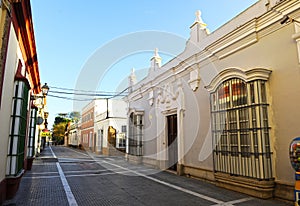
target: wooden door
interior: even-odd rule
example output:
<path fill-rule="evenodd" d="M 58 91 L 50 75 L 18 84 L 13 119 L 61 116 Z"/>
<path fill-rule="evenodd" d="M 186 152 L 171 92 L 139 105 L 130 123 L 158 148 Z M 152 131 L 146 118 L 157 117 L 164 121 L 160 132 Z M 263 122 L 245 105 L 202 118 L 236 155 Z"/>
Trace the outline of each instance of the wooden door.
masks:
<path fill-rule="evenodd" d="M 177 171 L 178 153 L 177 133 L 177 115 L 169 115 L 171 116 L 167 116 L 167 120 L 168 136 L 168 153 L 169 169 L 176 171 Z"/>

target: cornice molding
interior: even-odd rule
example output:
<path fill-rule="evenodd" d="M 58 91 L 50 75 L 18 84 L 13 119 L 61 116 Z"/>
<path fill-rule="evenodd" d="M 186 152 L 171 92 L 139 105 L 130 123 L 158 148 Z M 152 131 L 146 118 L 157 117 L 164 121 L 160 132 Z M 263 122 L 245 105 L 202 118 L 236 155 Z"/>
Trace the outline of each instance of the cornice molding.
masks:
<path fill-rule="evenodd" d="M 220 59 L 224 58 L 244 48 L 249 45 L 258 41 L 256 33 L 257 32 L 256 27 L 257 29 L 257 19 L 254 19 L 249 22 L 244 25 L 243 25 L 227 34 L 226 34 L 222 37 L 208 46 L 206 47 L 206 51 L 208 51 L 210 55 L 215 55 Z"/>
<path fill-rule="evenodd" d="M 130 116 L 132 113 L 136 115 L 144 115 L 144 111 L 145 112 L 143 109 L 133 108 L 129 108 L 128 112 L 128 116 Z"/>
<path fill-rule="evenodd" d="M 188 75 L 193 75 L 190 79 L 190 86 L 196 89 L 197 85 L 199 84 L 200 78 L 192 78 L 197 76 L 196 72 L 190 73 L 193 69 L 193 65 L 198 65 L 205 64 L 207 61 L 211 63 L 212 59 L 219 60 L 223 59 L 252 45 L 257 43 L 261 38 L 274 32 L 283 27 L 280 23 L 281 20 L 284 15 L 289 15 L 295 18 L 296 13 L 299 13 L 300 1 L 296 0 L 290 0 L 288 1 L 272 2 L 272 8 L 266 8 L 264 2 L 258 2 L 253 7 L 246 11 L 245 15 L 239 15 L 201 41 L 201 42 L 197 47 L 201 49 L 194 52 L 184 50 L 185 51 L 166 64 L 162 66 L 161 71 L 163 72 L 153 73 L 151 77 L 146 77 L 143 81 L 136 84 L 135 89 L 129 96 L 135 96 L 138 94 L 143 94 L 151 89 L 173 77 L 178 78 Z M 240 25 L 237 24 L 244 21 L 247 17 L 250 20 Z M 294 40 L 299 40 L 298 34 L 293 36 Z M 299 47 L 300 52 L 300 41 L 298 41 Z M 238 26 L 232 29 L 232 26 Z M 251 14 L 252 19 L 249 18 Z M 300 61 L 300 54 L 299 56 L 299 63 Z"/>
<path fill-rule="evenodd" d="M 41 91 L 40 84 L 40 77 L 38 65 L 36 47 L 35 42 L 34 31 L 32 22 L 32 18 L 30 2 L 29 0 L 25 0 L 21 1 L 12 1 L 12 20 L 14 29 L 16 33 L 25 63 L 26 69 L 30 76 L 31 82 L 32 80 L 33 89 L 35 93 L 39 93 Z"/>
<path fill-rule="evenodd" d="M 255 80 L 263 80 L 267 81 L 269 78 L 272 71 L 270 69 L 262 68 L 257 68 L 246 70 L 244 70 L 240 68 L 229 68 L 222 71 L 211 81 L 209 85 L 205 86 L 206 89 L 210 92 L 212 92 L 216 90 L 219 85 L 223 82 L 232 78 L 238 78 L 244 80 L 245 82 L 249 82 Z"/>

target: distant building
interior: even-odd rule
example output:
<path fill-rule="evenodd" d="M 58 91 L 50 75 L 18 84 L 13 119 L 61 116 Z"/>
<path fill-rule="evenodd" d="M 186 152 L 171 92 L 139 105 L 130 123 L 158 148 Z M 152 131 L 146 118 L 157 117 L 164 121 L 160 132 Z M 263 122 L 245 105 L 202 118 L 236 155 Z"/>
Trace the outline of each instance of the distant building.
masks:
<path fill-rule="evenodd" d="M 82 110 L 81 127 L 81 143 L 84 148 L 96 153 L 108 155 L 121 155 L 125 152 L 127 116 L 126 111 L 126 104 L 123 100 L 119 99 L 96 99 L 91 102 L 85 106 Z"/>
<path fill-rule="evenodd" d="M 80 122 L 70 122 L 70 124 L 68 124 L 67 131 L 67 139 L 65 141 L 67 146 L 75 147 L 79 147 L 80 144 L 81 146 L 80 131 Z"/>
<path fill-rule="evenodd" d="M 129 94 L 126 98 L 128 105 L 128 120 L 127 156 L 128 160 L 155 166 L 162 169 L 174 170 L 180 175 L 187 175 L 211 181 L 220 186 L 262 198 L 277 197 L 290 200 L 294 199 L 294 171 L 291 166 L 289 156 L 289 145 L 292 139 L 300 135 L 299 126 L 300 111 L 299 107 L 300 77 L 299 69 L 300 57 L 300 2 L 296 0 L 282 1 L 271 0 L 267 1 L 260 0 L 212 33 L 208 32 L 206 25 L 201 18 L 201 13 L 197 12 L 196 20 L 190 27 L 191 33 L 183 52 L 167 63 L 161 66 L 161 61 L 157 49 L 152 59 L 148 77 L 137 83 L 131 81 Z"/>
<path fill-rule="evenodd" d="M 0 204 L 6 199 L 12 198 L 18 189 L 21 178 L 26 169 L 30 169 L 30 165 L 35 154 L 35 148 L 34 144 L 35 140 L 36 126 L 37 108 L 30 97 L 41 92 L 39 71 L 32 19 L 30 0 L 15 1 L 1 0 L 0 3 L 0 60 L 0 120 L 1 124 L 0 137 Z"/>
<path fill-rule="evenodd" d="M 81 114 L 82 114 L 81 119 L 81 141 L 82 147 L 91 151 L 94 151 L 95 139 L 93 138 L 94 136 L 94 118 L 96 102 L 94 101 L 92 101 L 89 103 L 82 109 Z"/>
<path fill-rule="evenodd" d="M 123 100 L 119 99 L 108 99 L 106 100 L 97 100 L 97 106 L 95 116 L 95 126 L 94 126 L 96 143 L 95 146 L 95 152 L 100 153 L 107 155 L 125 155 L 126 134 L 127 118 L 126 108 L 126 104 Z"/>

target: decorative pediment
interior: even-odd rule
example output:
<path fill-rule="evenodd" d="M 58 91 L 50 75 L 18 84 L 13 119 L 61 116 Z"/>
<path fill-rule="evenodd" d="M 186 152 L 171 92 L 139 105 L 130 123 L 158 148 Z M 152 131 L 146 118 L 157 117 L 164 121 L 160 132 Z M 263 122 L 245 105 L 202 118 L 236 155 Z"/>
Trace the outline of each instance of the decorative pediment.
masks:
<path fill-rule="evenodd" d="M 171 101 L 173 98 L 172 99 L 173 95 L 173 90 L 172 85 L 169 84 L 171 83 L 167 83 L 158 90 L 158 94 L 157 101 L 158 104 L 164 104 L 166 108 L 170 108 L 171 104 Z"/>
<path fill-rule="evenodd" d="M 162 110 L 168 110 L 173 108 L 184 109 L 184 94 L 181 80 L 178 80 L 177 83 L 177 87 L 174 93 L 174 90 L 173 85 L 170 83 L 165 84 L 164 86 L 158 89 L 157 93 L 158 95 L 156 100 L 156 104 L 159 105 Z"/>

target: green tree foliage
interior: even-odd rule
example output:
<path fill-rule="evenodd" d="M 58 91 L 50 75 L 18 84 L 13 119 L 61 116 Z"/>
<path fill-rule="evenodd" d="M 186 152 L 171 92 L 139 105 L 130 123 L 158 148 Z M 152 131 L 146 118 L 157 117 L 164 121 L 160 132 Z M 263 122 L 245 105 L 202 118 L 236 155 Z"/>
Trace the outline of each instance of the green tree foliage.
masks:
<path fill-rule="evenodd" d="M 52 138 L 58 144 L 64 144 L 64 137 L 67 125 L 71 120 L 67 118 L 65 118 L 61 116 L 56 116 L 55 119 L 53 127 L 53 131 Z"/>
<path fill-rule="evenodd" d="M 61 122 L 59 123 L 54 125 L 53 128 L 53 140 L 56 141 L 57 144 L 63 144 L 64 140 L 63 142 L 64 138 L 65 130 L 67 123 L 65 122 Z"/>
<path fill-rule="evenodd" d="M 67 129 L 67 126 L 70 121 L 75 122 L 77 122 L 80 118 L 80 112 L 72 111 L 74 112 L 66 113 L 61 113 L 56 116 L 55 119 L 53 127 L 53 132 L 52 139 L 58 144 L 63 144 L 64 142 L 64 136 Z"/>
<path fill-rule="evenodd" d="M 60 123 L 66 123 L 67 121 L 67 119 L 60 116 L 56 116 L 58 117 L 55 117 L 54 125 L 56 125 Z"/>
<path fill-rule="evenodd" d="M 81 115 L 80 112 L 76 111 L 72 111 L 74 112 L 70 112 L 69 115 L 68 115 L 71 120 L 72 118 L 72 121 L 77 122 L 79 121 L 77 120 L 79 120 Z"/>

